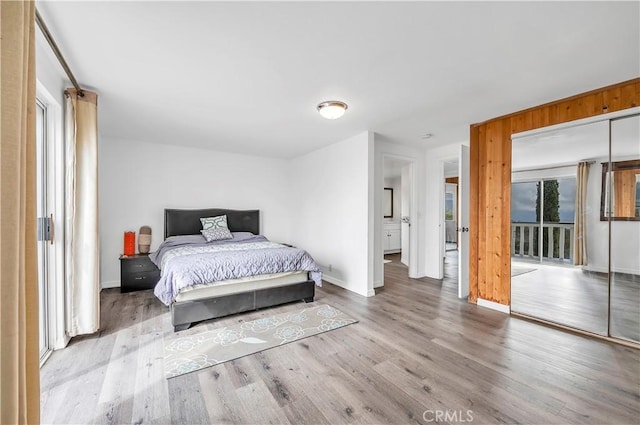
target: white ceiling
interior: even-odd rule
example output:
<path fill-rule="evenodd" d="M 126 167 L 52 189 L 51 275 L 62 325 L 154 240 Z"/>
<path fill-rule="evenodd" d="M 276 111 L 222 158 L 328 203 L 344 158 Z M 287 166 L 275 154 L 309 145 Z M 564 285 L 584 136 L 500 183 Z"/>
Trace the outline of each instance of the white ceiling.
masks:
<path fill-rule="evenodd" d="M 436 146 L 468 139 L 468 125 L 510 112 L 640 76 L 640 4 L 636 2 L 569 2 L 565 3 L 481 2 L 349 2 L 220 3 L 209 2 L 39 2 L 37 6 L 82 86 L 98 91 L 101 136 L 174 144 L 277 157 L 290 158 L 346 138 L 364 130 L 376 131 L 387 141 L 423 146 Z M 350 104 L 346 116 L 336 121 L 323 120 L 314 108 L 319 101 L 339 99 Z M 420 135 L 429 132 L 436 136 L 422 141 Z"/>

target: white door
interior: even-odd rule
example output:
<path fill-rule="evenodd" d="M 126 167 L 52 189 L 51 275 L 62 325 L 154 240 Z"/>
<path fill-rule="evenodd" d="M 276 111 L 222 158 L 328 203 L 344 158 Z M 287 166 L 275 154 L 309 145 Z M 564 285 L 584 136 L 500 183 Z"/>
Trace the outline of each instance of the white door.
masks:
<path fill-rule="evenodd" d="M 458 262 L 458 296 L 465 299 L 469 294 L 469 191 L 469 186 L 470 150 L 468 146 L 461 145 L 459 161 L 458 211 L 458 251 L 459 255 Z"/>

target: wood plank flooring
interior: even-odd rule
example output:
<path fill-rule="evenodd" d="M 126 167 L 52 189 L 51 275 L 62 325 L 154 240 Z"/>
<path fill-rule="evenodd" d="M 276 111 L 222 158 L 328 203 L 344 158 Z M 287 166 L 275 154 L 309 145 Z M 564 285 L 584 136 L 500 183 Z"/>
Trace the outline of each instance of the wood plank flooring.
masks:
<path fill-rule="evenodd" d="M 328 303 L 358 319 L 360 323 L 169 380 L 164 379 L 162 360 L 163 334 L 172 331 L 168 310 L 148 291 L 121 294 L 116 290 L 102 291 L 102 330 L 98 335 L 75 338 L 67 349 L 54 353 L 42 369 L 42 423 L 216 424 L 221 423 L 344 424 L 348 423 L 379 424 L 437 423 L 636 424 L 640 415 L 640 351 L 553 329 L 472 305 L 457 299 L 454 260 L 445 263 L 446 280 L 407 279 L 407 270 L 395 254 L 385 266 L 385 286 L 375 297 L 365 298 L 326 283 L 317 293 L 317 302 Z M 302 304 L 293 304 L 196 325 L 190 332 L 221 327 L 240 321 L 298 309 Z"/>
<path fill-rule="evenodd" d="M 607 332 L 609 289 L 607 274 L 584 271 L 577 267 L 562 266 L 520 261 L 512 261 L 512 269 L 532 270 L 511 278 L 511 311 L 523 314 L 606 336 Z M 640 276 L 616 273 L 612 277 L 611 298 L 611 335 L 640 343 Z"/>

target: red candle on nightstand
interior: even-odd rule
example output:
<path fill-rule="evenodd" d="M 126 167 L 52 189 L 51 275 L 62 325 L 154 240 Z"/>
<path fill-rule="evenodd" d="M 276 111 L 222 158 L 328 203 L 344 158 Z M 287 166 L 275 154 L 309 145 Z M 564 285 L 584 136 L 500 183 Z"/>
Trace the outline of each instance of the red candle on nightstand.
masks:
<path fill-rule="evenodd" d="M 131 256 L 135 255 L 135 232 L 130 231 L 124 233 L 124 255 L 127 256 Z"/>

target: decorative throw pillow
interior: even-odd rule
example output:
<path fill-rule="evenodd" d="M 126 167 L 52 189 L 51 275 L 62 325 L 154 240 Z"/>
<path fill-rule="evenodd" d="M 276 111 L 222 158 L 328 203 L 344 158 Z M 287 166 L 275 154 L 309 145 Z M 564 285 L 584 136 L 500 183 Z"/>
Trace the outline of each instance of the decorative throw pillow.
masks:
<path fill-rule="evenodd" d="M 232 239 L 234 237 L 227 227 L 222 227 L 218 228 L 206 229 L 201 231 L 207 242 L 210 242 L 220 240 Z"/>
<path fill-rule="evenodd" d="M 204 218 L 199 218 L 202 224 L 203 230 L 223 228 L 228 230 L 227 219 L 227 215 L 222 215 L 220 216 Z"/>

